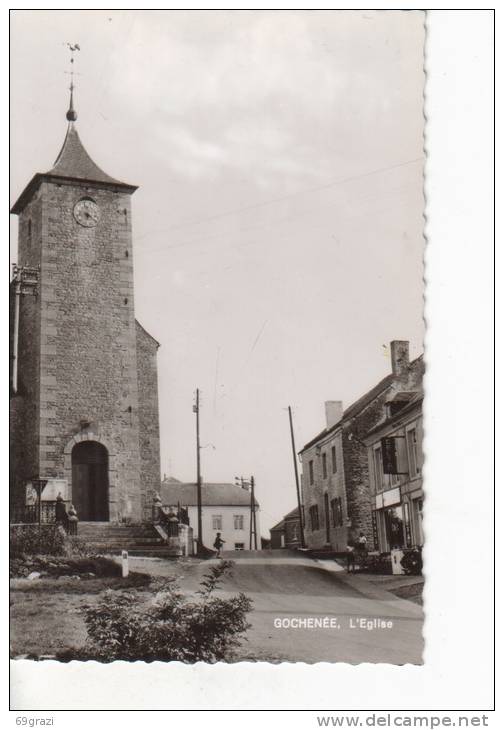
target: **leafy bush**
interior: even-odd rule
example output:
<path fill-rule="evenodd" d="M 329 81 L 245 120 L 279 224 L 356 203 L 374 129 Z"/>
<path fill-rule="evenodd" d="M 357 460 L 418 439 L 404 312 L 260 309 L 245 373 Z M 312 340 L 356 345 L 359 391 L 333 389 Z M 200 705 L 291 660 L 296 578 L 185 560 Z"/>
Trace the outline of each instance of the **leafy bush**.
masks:
<path fill-rule="evenodd" d="M 89 640 L 87 648 L 88 656 L 108 661 L 118 660 L 171 661 L 176 660 L 189 663 L 200 661 L 213 662 L 230 658 L 234 649 L 239 646 L 244 634 L 250 626 L 246 618 L 253 602 L 242 593 L 230 598 L 220 598 L 213 595 L 221 580 L 231 570 L 232 562 L 223 561 L 216 566 L 212 566 L 201 582 L 196 600 L 189 600 L 179 589 L 176 583 L 167 584 L 164 590 L 156 595 L 154 602 L 141 604 L 137 595 L 133 593 L 114 594 L 107 590 L 98 604 L 85 607 L 85 619 Z"/>
<path fill-rule="evenodd" d="M 405 552 L 401 561 L 401 565 L 404 570 L 406 575 L 421 575 L 423 567 L 422 553 L 420 548 L 413 548 L 406 551 Z"/>
<path fill-rule="evenodd" d="M 17 558 L 28 555 L 61 555 L 65 554 L 65 550 L 66 534 L 62 528 L 55 525 L 34 525 L 29 524 L 25 525 L 10 526 L 10 537 L 9 546 L 11 558 Z"/>

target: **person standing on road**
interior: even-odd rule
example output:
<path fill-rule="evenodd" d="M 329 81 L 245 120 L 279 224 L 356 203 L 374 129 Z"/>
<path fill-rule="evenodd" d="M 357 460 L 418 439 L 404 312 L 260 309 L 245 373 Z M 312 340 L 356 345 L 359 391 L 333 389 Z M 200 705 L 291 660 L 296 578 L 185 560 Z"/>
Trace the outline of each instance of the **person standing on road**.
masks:
<path fill-rule="evenodd" d="M 225 542 L 221 537 L 221 533 L 217 532 L 215 540 L 213 545 L 217 552 L 216 553 L 216 558 L 220 558 L 221 549 L 225 543 Z"/>
<path fill-rule="evenodd" d="M 355 542 L 352 535 L 350 535 L 347 542 L 347 573 L 351 572 L 355 573 Z"/>

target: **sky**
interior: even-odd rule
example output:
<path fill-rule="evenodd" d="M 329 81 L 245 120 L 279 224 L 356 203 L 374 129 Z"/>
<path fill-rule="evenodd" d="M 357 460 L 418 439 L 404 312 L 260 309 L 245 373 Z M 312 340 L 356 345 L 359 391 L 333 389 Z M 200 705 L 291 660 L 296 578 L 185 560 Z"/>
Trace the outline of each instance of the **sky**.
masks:
<path fill-rule="evenodd" d="M 51 169 L 65 137 L 70 63 L 66 42 L 80 43 L 75 62 L 77 126 L 81 140 L 94 161 L 112 177 L 140 186 L 132 199 L 136 318 L 161 344 L 158 355 L 162 472 L 188 482 L 196 479 L 194 391 L 201 389 L 202 474 L 205 481 L 234 481 L 235 476 L 255 476 L 263 534 L 297 504 L 287 408 L 292 405 L 297 450 L 324 427 L 324 400 L 342 400 L 346 408 L 390 371 L 390 340 L 409 339 L 411 358 L 423 352 L 423 73 L 424 15 L 421 11 L 103 11 L 12 11 L 11 16 L 11 202 L 15 201 L 34 173 Z M 12 261 L 16 260 L 16 218 L 12 216 Z"/>

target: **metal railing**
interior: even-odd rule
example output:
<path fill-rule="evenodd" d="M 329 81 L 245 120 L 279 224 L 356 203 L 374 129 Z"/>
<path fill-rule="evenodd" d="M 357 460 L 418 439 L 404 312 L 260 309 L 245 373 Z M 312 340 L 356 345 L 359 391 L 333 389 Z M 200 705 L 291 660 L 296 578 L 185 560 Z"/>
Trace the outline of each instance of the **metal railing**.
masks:
<path fill-rule="evenodd" d="M 10 514 L 10 522 L 16 524 L 48 524 L 57 524 L 56 516 L 57 512 L 56 508 L 57 500 L 43 500 L 39 505 L 38 503 L 26 505 L 11 505 Z M 66 506 L 70 504 L 69 500 L 62 503 L 65 507 L 65 518 L 66 516 Z M 66 519 L 60 520 L 66 523 Z"/>

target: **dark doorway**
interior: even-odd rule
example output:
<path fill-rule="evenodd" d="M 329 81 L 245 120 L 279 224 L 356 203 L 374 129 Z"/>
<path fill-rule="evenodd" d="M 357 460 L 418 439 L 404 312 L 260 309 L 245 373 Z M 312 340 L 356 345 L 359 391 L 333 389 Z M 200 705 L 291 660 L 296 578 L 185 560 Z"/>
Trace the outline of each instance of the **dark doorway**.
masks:
<path fill-rule="evenodd" d="M 75 507 L 80 521 L 109 521 L 108 493 L 108 453 L 105 447 L 97 442 L 91 441 L 85 441 L 76 445 L 72 451 L 72 500 Z"/>
<path fill-rule="evenodd" d="M 325 516 L 326 538 L 326 543 L 330 545 L 330 523 L 329 500 L 327 491 L 324 495 L 324 504 Z"/>

